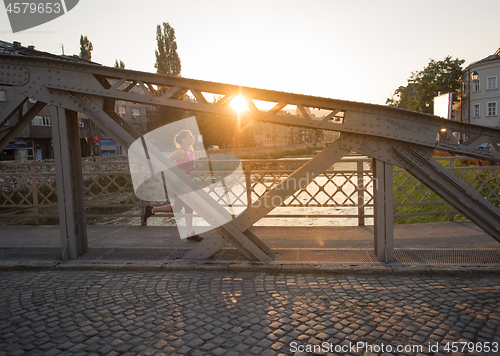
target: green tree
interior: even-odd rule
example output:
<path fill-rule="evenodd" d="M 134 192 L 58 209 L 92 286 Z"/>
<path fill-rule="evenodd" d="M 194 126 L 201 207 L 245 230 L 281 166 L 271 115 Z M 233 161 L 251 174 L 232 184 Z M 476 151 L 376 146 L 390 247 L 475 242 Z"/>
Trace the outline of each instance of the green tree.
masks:
<path fill-rule="evenodd" d="M 465 61 L 460 59 L 453 59 L 448 55 L 443 61 L 436 61 L 432 59 L 424 70 L 416 72 L 412 72 L 411 76 L 408 80 L 408 85 L 405 87 L 401 86 L 395 90 L 393 97 L 387 99 L 386 104 L 391 106 L 421 112 L 433 114 L 433 99 L 439 92 L 446 93 L 450 92 L 454 94 L 454 101 L 457 101 L 459 97 L 459 91 L 461 84 L 460 78 L 463 72 L 462 65 Z"/>
<path fill-rule="evenodd" d="M 91 43 L 86 35 L 85 38 L 82 34 L 80 40 L 80 58 L 84 59 L 91 60 L 93 48 L 92 41 Z"/>
<path fill-rule="evenodd" d="M 181 72 L 181 64 L 179 56 L 177 52 L 177 46 L 175 34 L 175 30 L 167 23 L 164 22 L 163 25 L 157 25 L 156 38 L 158 47 L 155 51 L 156 60 L 155 67 L 158 74 L 174 76 L 180 76 Z M 149 128 L 153 129 L 184 118 L 185 116 L 185 111 L 178 108 L 160 107 L 158 116 L 150 120 Z M 160 93 L 163 93 L 168 89 L 164 87 L 159 88 Z M 184 100 L 183 96 L 178 100 Z"/>
<path fill-rule="evenodd" d="M 163 27 L 161 25 L 157 25 L 157 29 L 156 38 L 158 47 L 155 51 L 156 60 L 155 67 L 157 69 L 157 73 L 160 74 L 175 76 L 180 76 L 181 72 L 181 63 L 177 51 L 177 46 L 175 34 L 175 30 L 167 23 L 163 22 Z"/>
<path fill-rule="evenodd" d="M 116 68 L 125 69 L 125 63 L 121 60 L 115 59 L 115 62 L 114 67 Z"/>

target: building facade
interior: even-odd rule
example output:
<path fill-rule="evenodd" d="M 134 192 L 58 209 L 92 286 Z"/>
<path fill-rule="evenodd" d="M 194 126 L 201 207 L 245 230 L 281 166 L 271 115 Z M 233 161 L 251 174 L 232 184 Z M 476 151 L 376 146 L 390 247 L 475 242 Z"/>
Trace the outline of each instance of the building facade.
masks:
<path fill-rule="evenodd" d="M 10 160 L 23 161 L 53 159 L 52 129 L 50 113 L 50 105 L 47 105 L 7 146 L 0 154 L 0 160 Z M 83 114 L 79 113 L 80 143 L 82 157 L 95 156 L 109 156 L 126 154 L 125 150 Z M 142 134 L 145 134 L 148 130 L 147 124 L 150 111 L 146 105 L 116 101 L 115 112 Z M 0 53 L 5 55 L 42 57 L 75 62 L 99 65 L 76 56 L 58 55 L 36 50 L 34 46 L 23 47 L 19 42 L 10 43 L 0 40 Z M 0 85 L 0 112 L 13 100 L 21 95 L 17 86 Z M 28 99 L 23 106 L 23 112 L 27 112 L 35 102 Z M 16 122 L 17 118 L 12 118 L 0 128 L 0 132 Z"/>
<path fill-rule="evenodd" d="M 461 121 L 473 124 L 499 128 L 500 124 L 499 110 L 498 106 L 500 102 L 500 90 L 498 89 L 500 74 L 500 47 L 495 53 L 483 59 L 469 65 L 464 71 L 462 78 Z"/>

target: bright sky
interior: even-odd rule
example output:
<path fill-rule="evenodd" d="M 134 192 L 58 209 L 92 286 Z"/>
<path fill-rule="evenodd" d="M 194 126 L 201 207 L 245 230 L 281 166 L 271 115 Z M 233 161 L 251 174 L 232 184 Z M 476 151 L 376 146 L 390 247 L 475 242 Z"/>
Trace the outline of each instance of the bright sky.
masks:
<path fill-rule="evenodd" d="M 18 41 L 24 46 L 33 45 L 39 50 L 60 54 L 62 43 L 66 54 L 79 54 L 79 35 L 87 35 L 93 44 L 92 60 L 107 66 L 113 66 L 115 59 L 122 59 L 129 69 L 155 73 L 156 26 L 167 21 L 175 29 L 183 77 L 303 94 L 378 104 L 383 104 L 399 85 L 405 85 L 412 71 L 422 70 L 431 59 L 442 60 L 448 55 L 465 60 L 464 67 L 495 52 L 500 46 L 497 16 L 500 12 L 500 1 L 482 0 L 421 0 L 417 1 L 387 0 L 254 0 L 250 1 L 232 0 L 140 0 L 80 0 L 76 7 L 63 16 L 35 28 L 13 34 L 4 8 L 0 8 L 0 39 L 11 42 Z"/>

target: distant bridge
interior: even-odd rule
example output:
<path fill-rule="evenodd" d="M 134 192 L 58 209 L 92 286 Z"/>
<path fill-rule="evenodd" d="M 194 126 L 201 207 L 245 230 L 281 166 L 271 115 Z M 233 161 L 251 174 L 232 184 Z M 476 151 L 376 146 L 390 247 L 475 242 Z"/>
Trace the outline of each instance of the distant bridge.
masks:
<path fill-rule="evenodd" d="M 46 106 L 50 105 L 56 169 L 63 260 L 80 256 L 88 251 L 80 152 L 79 131 L 77 112 L 83 113 L 104 131 L 123 146 L 128 147 L 142 135 L 113 111 L 115 100 L 178 108 L 198 112 L 206 112 L 234 117 L 236 113 L 229 105 L 234 98 L 241 96 L 247 99 L 249 110 L 240 115 L 243 120 L 254 120 L 292 126 L 341 132 L 341 137 L 293 173 L 287 179 L 254 202 L 241 214 L 227 223 L 219 224 L 226 211 L 221 207 L 214 211 L 212 197 L 199 192 L 196 199 L 187 199 L 186 203 L 215 228 L 213 234 L 197 245 L 183 259 L 206 259 L 230 242 L 252 261 L 272 261 L 276 254 L 248 229 L 274 208 L 260 203 L 278 197 L 283 201 L 295 192 L 296 184 L 286 184 L 291 178 L 304 186 L 352 150 L 374 158 L 374 173 L 378 183 L 375 193 L 375 209 L 374 250 L 380 261 L 393 261 L 392 165 L 403 167 L 500 243 L 500 210 L 444 168 L 432 157 L 434 149 L 500 162 L 500 152 L 496 142 L 500 141 L 500 130 L 447 120 L 431 115 L 383 106 L 286 93 L 134 71 L 54 59 L 22 56 L 0 55 L 0 88 L 7 86 L 18 94 L 0 114 L 0 151 Z M 166 178 L 174 184 L 176 191 L 182 194 L 194 193 L 196 186 L 191 180 L 180 183 L 166 173 Z M 313 119 L 308 113 L 307 107 L 326 110 L 330 113 L 321 120 Z M 303 117 L 286 116 L 281 111 L 288 105 L 296 106 Z M 264 111 L 258 109 L 252 100 L 270 102 L 272 108 Z M 208 103 L 203 93 L 219 95 L 223 98 L 216 103 Z M 168 158 L 158 153 L 150 152 L 158 162 L 169 166 Z M 37 101 L 26 113 L 22 111 L 29 98 Z M 490 142 L 494 150 L 490 151 L 477 148 L 481 143 Z M 185 93 L 190 93 L 197 101 L 181 100 Z M 468 139 L 460 145 L 454 133 Z M 4 125 L 12 118 L 17 118 L 17 123 L 8 126 Z M 159 92 L 158 87 L 166 87 L 167 91 Z"/>

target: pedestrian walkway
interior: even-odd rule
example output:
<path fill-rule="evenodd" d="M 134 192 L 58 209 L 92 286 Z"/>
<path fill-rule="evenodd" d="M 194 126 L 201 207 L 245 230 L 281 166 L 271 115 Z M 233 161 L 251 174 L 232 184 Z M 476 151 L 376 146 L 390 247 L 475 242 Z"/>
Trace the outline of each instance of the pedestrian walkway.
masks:
<path fill-rule="evenodd" d="M 418 265 L 471 265 L 500 266 L 500 244 L 472 223 L 466 221 L 425 224 L 395 225 L 394 230 L 395 240 L 395 264 Z M 381 265 L 373 251 L 373 226 L 312 227 L 270 227 L 259 226 L 251 228 L 253 232 L 276 252 L 275 264 L 299 263 L 314 264 L 344 264 Z M 179 261 L 196 244 L 180 238 L 176 227 L 152 226 L 130 226 L 90 225 L 88 229 L 89 252 L 75 260 L 67 262 L 89 262 L 93 263 L 116 262 L 130 263 L 134 262 L 151 263 Z M 2 226 L 0 238 L 0 261 L 20 262 L 25 261 L 40 261 L 61 262 L 59 226 Z M 247 258 L 238 250 L 228 245 L 205 262 L 237 263 L 248 262 Z"/>
<path fill-rule="evenodd" d="M 270 355 L 500 355 L 500 274 L 482 274 L 454 276 L 440 275 L 410 275 L 307 273 L 252 271 L 148 271 L 31 270 L 27 271 L 0 271 L 0 355 Z"/>

